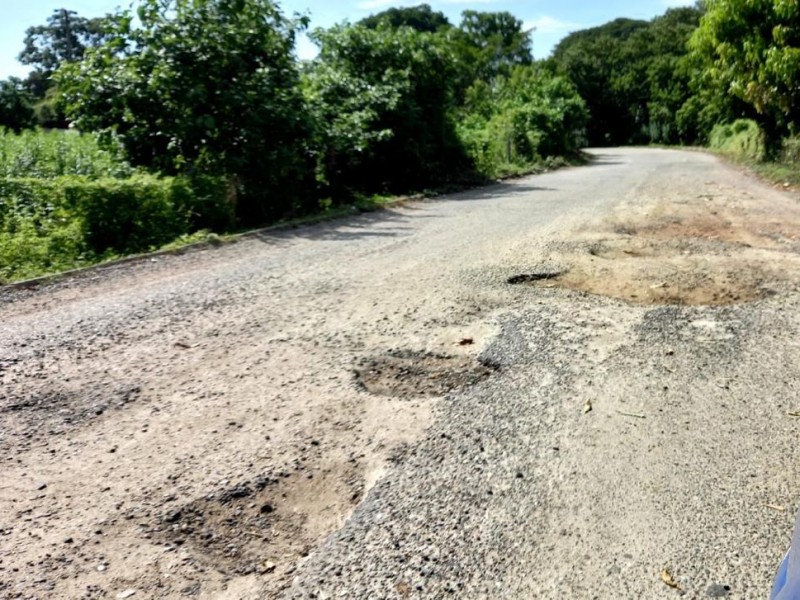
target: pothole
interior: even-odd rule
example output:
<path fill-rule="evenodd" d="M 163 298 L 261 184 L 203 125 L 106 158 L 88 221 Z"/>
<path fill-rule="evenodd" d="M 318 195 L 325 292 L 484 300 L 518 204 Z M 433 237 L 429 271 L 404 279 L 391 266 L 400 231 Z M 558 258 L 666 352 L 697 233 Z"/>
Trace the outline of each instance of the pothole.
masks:
<path fill-rule="evenodd" d="M 542 271 L 536 271 L 528 273 L 519 274 L 512 276 L 507 279 L 507 284 L 516 285 L 548 280 L 557 278 L 565 272 L 562 270 L 544 270 Z"/>
<path fill-rule="evenodd" d="M 406 398 L 421 397 L 436 397 L 474 385 L 486 379 L 496 370 L 497 366 L 485 360 L 475 359 L 467 357 L 405 351 L 398 351 L 381 356 L 363 359 L 354 373 L 355 381 L 362 389 L 377 395 Z"/>
<path fill-rule="evenodd" d="M 607 222 L 595 229 L 585 228 L 577 238 L 553 246 L 553 252 L 545 259 L 569 265 L 563 270 L 540 269 L 509 278 L 508 283 L 561 288 L 614 298 L 637 304 L 654 305 L 727 305 L 754 301 L 774 295 L 780 290 L 797 288 L 800 284 L 800 215 L 795 207 L 782 217 L 741 203 L 718 204 L 710 208 L 701 202 L 682 206 L 660 205 L 642 217 L 636 216 L 625 221 Z"/>
<path fill-rule="evenodd" d="M 223 574 L 240 576 L 256 573 L 269 578 L 286 576 L 298 559 L 307 555 L 324 537 L 341 525 L 342 521 L 363 498 L 364 481 L 356 466 L 349 464 L 313 474 L 299 464 L 295 472 L 285 471 L 261 476 L 234 484 L 184 504 L 167 497 L 155 522 L 140 524 L 140 532 L 145 538 L 159 540 L 169 550 L 185 549 L 202 564 Z M 126 518 L 137 518 L 134 513 Z"/>

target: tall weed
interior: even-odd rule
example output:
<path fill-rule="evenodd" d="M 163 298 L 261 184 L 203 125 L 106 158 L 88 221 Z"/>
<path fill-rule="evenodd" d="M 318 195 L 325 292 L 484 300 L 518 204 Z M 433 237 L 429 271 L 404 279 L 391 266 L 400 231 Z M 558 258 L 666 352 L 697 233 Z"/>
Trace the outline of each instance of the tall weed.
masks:
<path fill-rule="evenodd" d="M 111 178 L 123 178 L 131 175 L 133 170 L 123 157 L 122 147 L 113 140 L 101 147 L 97 137 L 92 134 L 83 134 L 73 131 L 60 131 L 30 130 L 15 134 L 0 128 L 0 177 L 13 178 L 29 177 L 38 178 L 53 178 L 68 175 L 79 175 L 90 179 Z"/>

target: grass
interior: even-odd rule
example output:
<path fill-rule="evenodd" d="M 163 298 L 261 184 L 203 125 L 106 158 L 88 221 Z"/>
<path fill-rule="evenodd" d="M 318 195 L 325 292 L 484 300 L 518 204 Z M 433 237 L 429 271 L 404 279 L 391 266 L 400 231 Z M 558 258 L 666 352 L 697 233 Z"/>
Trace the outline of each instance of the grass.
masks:
<path fill-rule="evenodd" d="M 69 175 L 83 176 L 91 179 L 108 178 L 126 178 L 134 171 L 122 157 L 122 147 L 112 142 L 108 148 L 101 147 L 97 136 L 69 131 L 51 131 L 35 130 L 14 134 L 0 128 L 0 177 L 13 178 L 54 178 Z"/>

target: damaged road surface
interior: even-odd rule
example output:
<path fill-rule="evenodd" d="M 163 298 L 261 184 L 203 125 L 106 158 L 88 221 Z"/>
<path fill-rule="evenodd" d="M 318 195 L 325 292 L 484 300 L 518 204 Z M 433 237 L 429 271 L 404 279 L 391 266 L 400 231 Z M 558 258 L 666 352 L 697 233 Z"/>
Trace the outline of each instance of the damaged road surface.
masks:
<path fill-rule="evenodd" d="M 764 598 L 785 549 L 800 495 L 800 348 L 800 209 L 796 195 L 773 189 L 705 154 L 648 149 L 595 150 L 592 164 L 314 226 L 254 234 L 231 244 L 95 269 L 35 286 L 0 289 L 0 598 L 319 598 Z"/>

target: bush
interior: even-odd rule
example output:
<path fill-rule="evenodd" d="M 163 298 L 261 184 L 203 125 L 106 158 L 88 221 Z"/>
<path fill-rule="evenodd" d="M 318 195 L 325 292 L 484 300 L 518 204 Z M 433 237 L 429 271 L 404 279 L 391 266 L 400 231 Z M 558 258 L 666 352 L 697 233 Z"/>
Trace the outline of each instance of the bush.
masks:
<path fill-rule="evenodd" d="M 494 177 L 522 172 L 550 157 L 575 155 L 582 140 L 581 132 L 586 122 L 586 106 L 568 81 L 532 67 L 516 67 L 508 79 L 501 78 L 492 86 L 478 82 L 467 91 L 467 103 L 458 127 L 459 137 L 476 168 L 483 176 Z"/>
<path fill-rule="evenodd" d="M 781 162 L 789 164 L 800 165 L 800 136 L 799 136 L 785 138 L 783 141 L 781 155 Z"/>
<path fill-rule="evenodd" d="M 91 180 L 73 176 L 50 179 L 16 178 L 0 179 L 0 279 L 12 280 L 75 267 L 123 254 L 143 252 L 156 248 L 200 229 L 213 227 L 223 230 L 233 222 L 234 207 L 229 182 L 221 178 L 162 178 L 146 175 L 138 175 L 124 180 L 112 179 Z"/>
<path fill-rule="evenodd" d="M 721 124 L 714 127 L 711 132 L 709 142 L 710 148 L 718 150 L 735 158 L 760 162 L 764 160 L 766 156 L 765 135 L 754 120 L 740 119 L 730 124 Z"/>

